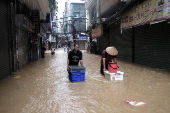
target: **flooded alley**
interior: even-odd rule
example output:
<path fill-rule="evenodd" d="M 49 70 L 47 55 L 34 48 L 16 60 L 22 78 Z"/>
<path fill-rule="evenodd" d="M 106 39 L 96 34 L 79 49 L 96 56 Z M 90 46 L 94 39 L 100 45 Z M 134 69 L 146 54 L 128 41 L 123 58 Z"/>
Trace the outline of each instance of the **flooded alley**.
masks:
<path fill-rule="evenodd" d="M 17 72 L 0 80 L 0 113 L 170 113 L 170 106 L 170 72 L 166 71 L 139 65 L 128 62 L 122 61 L 118 59 L 119 70 L 124 72 L 124 81 L 110 81 L 100 74 L 100 62 L 101 56 L 88 53 L 85 51 L 83 51 L 83 62 L 86 69 L 86 80 L 82 82 L 71 83 L 68 78 L 68 74 L 66 70 L 67 53 L 61 48 L 56 50 L 56 54 L 52 55 L 47 51 L 44 58 L 38 61 L 33 62 L 29 63 Z M 125 102 L 127 100 L 134 100 L 138 102 L 144 102 L 145 104 L 138 106 L 133 106 Z"/>

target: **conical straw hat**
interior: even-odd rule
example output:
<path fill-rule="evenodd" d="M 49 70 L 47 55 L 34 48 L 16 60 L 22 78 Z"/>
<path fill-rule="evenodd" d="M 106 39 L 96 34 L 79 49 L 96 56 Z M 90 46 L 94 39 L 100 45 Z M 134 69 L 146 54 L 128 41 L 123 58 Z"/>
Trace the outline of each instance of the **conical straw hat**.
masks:
<path fill-rule="evenodd" d="M 106 51 L 109 55 L 113 55 L 114 56 L 118 54 L 118 52 L 116 48 L 114 47 L 108 47 L 107 46 Z"/>

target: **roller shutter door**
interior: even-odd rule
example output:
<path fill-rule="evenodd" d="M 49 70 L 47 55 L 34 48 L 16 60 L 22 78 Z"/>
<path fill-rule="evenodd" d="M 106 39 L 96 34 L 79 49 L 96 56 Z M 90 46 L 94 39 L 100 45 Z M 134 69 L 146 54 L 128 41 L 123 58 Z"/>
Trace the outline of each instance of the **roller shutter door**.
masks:
<path fill-rule="evenodd" d="M 163 22 L 161 23 L 150 25 L 149 24 L 147 25 L 140 26 L 135 28 L 135 62 L 137 63 L 146 65 L 158 68 L 170 70 L 170 31 L 170 26 L 167 22 Z"/>
<path fill-rule="evenodd" d="M 0 14 L 1 18 L 0 19 L 0 27 L 1 25 L 0 30 L 0 79 L 7 75 L 9 75 L 11 72 L 10 59 L 9 44 L 10 46 L 9 41 L 9 32 L 8 25 L 9 27 L 8 20 L 8 0 L 0 0 L 0 9 L 1 7 Z"/>
<path fill-rule="evenodd" d="M 118 26 L 116 29 L 116 27 L 112 30 L 113 32 L 113 34 L 111 34 L 111 45 L 115 46 L 117 48 L 118 52 L 119 52 L 117 57 L 120 59 L 122 59 L 128 61 L 132 61 L 132 46 L 133 48 L 132 43 L 132 29 L 129 29 L 125 30 L 121 33 L 120 29 Z"/>
<path fill-rule="evenodd" d="M 28 41 L 28 37 L 29 37 L 27 32 L 20 30 L 20 33 L 18 35 L 18 52 L 19 64 L 19 68 L 27 64 L 25 63 L 28 63 L 28 59 L 29 61 L 28 57 L 29 55 L 28 54 L 29 48 Z"/>
<path fill-rule="evenodd" d="M 77 41 L 77 42 L 79 46 L 79 50 L 85 50 L 85 41 Z"/>

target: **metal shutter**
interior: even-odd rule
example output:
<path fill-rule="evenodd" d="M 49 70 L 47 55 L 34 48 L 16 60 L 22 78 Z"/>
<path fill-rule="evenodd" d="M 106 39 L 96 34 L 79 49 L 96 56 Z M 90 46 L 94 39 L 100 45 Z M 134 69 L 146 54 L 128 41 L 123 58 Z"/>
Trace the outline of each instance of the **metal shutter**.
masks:
<path fill-rule="evenodd" d="M 170 26 L 167 22 L 163 22 L 161 23 L 150 25 L 149 24 L 147 25 L 140 26 L 135 28 L 135 62 L 138 63 L 154 67 L 159 68 L 170 70 L 170 34 L 169 29 L 170 31 Z"/>
<path fill-rule="evenodd" d="M 106 47 L 108 47 L 110 43 L 108 42 L 110 42 L 109 39 L 110 33 L 109 28 L 111 28 L 107 26 L 103 26 L 104 30 L 103 28 L 103 36 L 96 38 L 97 39 L 97 43 L 98 53 L 99 54 L 101 55 L 104 49 L 106 49 Z"/>
<path fill-rule="evenodd" d="M 27 63 L 29 59 L 28 60 L 29 53 L 28 55 L 29 47 L 28 42 L 29 38 L 28 40 L 29 35 L 28 37 L 28 32 L 27 32 L 20 30 L 19 29 L 18 40 L 18 52 L 19 64 L 19 68 L 23 66 Z"/>
<path fill-rule="evenodd" d="M 119 52 L 117 57 L 120 59 L 122 59 L 128 61 L 132 61 L 132 29 L 123 30 L 121 34 L 121 32 L 119 27 L 115 27 L 114 29 L 113 27 L 111 34 L 112 32 L 111 36 L 111 40 L 110 38 L 111 42 L 111 45 L 115 46 L 117 48 L 118 52 Z"/>
<path fill-rule="evenodd" d="M 0 9 L 1 7 L 0 14 L 1 18 L 0 19 L 0 43 L 1 41 L 0 46 L 0 79 L 5 76 L 10 74 L 11 72 L 10 59 L 9 44 L 9 33 L 8 29 L 9 31 L 8 27 L 9 23 L 8 25 L 8 1 L 6 0 L 1 0 L 0 3 Z"/>
<path fill-rule="evenodd" d="M 78 41 L 77 39 L 78 46 L 79 44 L 79 49 L 81 50 L 85 50 L 85 41 L 80 40 Z"/>

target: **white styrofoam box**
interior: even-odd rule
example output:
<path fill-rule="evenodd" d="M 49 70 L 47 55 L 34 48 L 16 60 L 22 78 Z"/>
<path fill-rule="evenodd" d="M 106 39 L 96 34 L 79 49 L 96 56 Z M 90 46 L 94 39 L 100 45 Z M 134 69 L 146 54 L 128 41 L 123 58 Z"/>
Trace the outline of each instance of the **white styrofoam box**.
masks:
<path fill-rule="evenodd" d="M 115 75 L 115 80 L 123 80 L 123 75 L 121 74 L 119 75 Z"/>
<path fill-rule="evenodd" d="M 113 81 L 113 77 L 114 79 L 115 80 L 123 80 L 123 78 L 124 72 L 118 71 L 116 72 L 118 73 L 110 73 L 107 71 L 103 72 L 105 73 L 105 78 L 109 79 L 109 80 Z"/>

